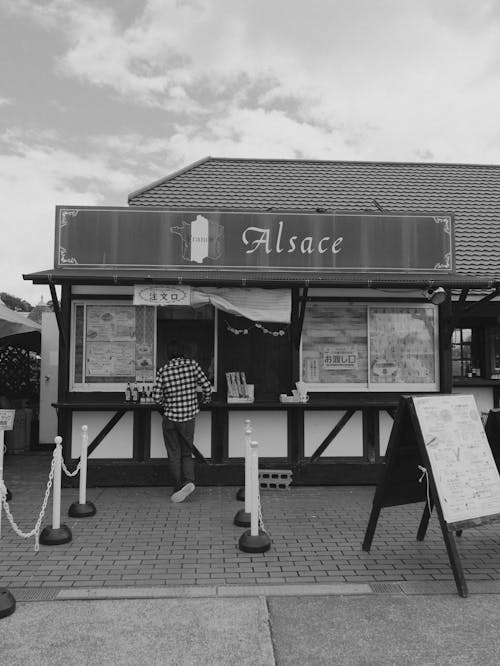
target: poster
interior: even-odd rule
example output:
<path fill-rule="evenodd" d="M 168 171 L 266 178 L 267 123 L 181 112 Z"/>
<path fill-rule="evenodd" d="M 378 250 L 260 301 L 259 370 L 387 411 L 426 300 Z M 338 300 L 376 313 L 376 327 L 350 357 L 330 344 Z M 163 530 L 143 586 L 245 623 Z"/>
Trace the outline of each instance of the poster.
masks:
<path fill-rule="evenodd" d="M 413 401 L 438 492 L 445 521 L 451 523 L 483 517 L 500 513 L 500 478 L 473 395 L 447 395 L 443 396 L 413 398 Z"/>
<path fill-rule="evenodd" d="M 369 307 L 370 365 L 370 384 L 406 384 L 435 385 L 437 381 L 435 308 L 431 305 L 426 306 L 399 307 Z"/>
<path fill-rule="evenodd" d="M 368 366 L 367 339 L 366 306 L 347 306 L 321 302 L 312 302 L 307 304 L 303 328 L 301 352 L 302 356 L 302 381 L 309 383 L 309 390 L 324 390 L 336 384 L 349 384 L 366 386 Z M 319 384 L 316 389 L 310 384 Z"/>
<path fill-rule="evenodd" d="M 135 382 L 148 383 L 154 381 L 155 367 L 156 310 L 154 307 L 119 304 L 88 304 L 75 304 L 74 384 L 78 386 Z"/>

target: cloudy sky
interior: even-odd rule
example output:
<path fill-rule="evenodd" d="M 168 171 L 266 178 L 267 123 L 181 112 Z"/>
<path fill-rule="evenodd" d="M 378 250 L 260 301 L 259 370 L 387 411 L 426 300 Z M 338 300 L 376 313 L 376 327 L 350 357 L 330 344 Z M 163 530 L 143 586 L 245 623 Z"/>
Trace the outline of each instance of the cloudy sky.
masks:
<path fill-rule="evenodd" d="M 127 205 L 127 194 L 205 156 L 297 158 L 344 160 L 422 161 L 500 164 L 500 2 L 493 0 L 114 0 L 0 0 L 0 184 L 2 233 L 0 289 L 35 304 L 42 296 L 48 301 L 49 290 L 22 280 L 22 274 L 53 267 L 54 205 Z"/>

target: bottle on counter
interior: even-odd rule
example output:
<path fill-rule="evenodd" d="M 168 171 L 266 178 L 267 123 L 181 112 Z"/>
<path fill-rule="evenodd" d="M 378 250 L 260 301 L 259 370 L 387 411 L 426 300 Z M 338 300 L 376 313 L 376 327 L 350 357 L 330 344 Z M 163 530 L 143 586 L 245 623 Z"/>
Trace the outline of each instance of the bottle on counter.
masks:
<path fill-rule="evenodd" d="M 134 385 L 132 389 L 132 398 L 133 402 L 139 402 L 139 393 L 138 388 L 136 383 L 134 383 Z"/>
<path fill-rule="evenodd" d="M 125 400 L 126 402 L 130 402 L 132 399 L 132 391 L 131 387 L 130 382 L 128 382 L 125 391 Z"/>
<path fill-rule="evenodd" d="M 145 387 L 143 384 L 142 389 L 140 395 L 140 401 L 141 403 L 145 403 L 147 402 L 146 398 L 146 394 Z"/>

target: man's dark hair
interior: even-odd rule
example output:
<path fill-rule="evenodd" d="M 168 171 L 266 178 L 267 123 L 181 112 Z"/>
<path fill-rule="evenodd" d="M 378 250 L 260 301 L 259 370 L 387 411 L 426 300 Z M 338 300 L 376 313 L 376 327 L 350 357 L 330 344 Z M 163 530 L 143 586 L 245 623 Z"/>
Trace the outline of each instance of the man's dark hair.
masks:
<path fill-rule="evenodd" d="M 167 346 L 167 354 L 169 361 L 176 358 L 185 357 L 185 352 L 182 343 L 176 340 L 171 340 Z"/>

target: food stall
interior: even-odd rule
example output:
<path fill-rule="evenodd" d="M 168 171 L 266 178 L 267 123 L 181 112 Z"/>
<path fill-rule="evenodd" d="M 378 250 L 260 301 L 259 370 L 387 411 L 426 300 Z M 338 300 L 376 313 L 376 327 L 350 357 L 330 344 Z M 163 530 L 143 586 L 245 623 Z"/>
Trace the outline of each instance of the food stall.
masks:
<path fill-rule="evenodd" d="M 81 425 L 89 426 L 89 484 L 94 485 L 167 485 L 169 481 L 160 414 L 149 398 L 156 371 L 165 361 L 166 341 L 180 338 L 213 383 L 213 399 L 198 415 L 195 434 L 198 482 L 202 485 L 243 483 L 244 421 L 251 418 L 254 438 L 260 442 L 260 468 L 290 471 L 296 484 L 353 484 L 376 483 L 400 395 L 466 390 L 473 348 L 457 335 L 464 315 L 494 306 L 500 282 L 490 275 L 461 271 L 457 263 L 456 211 L 453 207 L 400 204 L 399 210 L 384 210 L 379 203 L 368 210 L 359 207 L 322 209 L 312 201 L 289 207 L 275 187 L 273 206 L 252 189 L 265 186 L 247 181 L 247 190 L 237 206 L 226 195 L 227 174 L 219 174 L 219 188 L 206 170 L 221 161 L 208 159 L 129 196 L 129 207 L 56 206 L 54 268 L 23 276 L 37 284 L 49 284 L 60 333 L 58 399 L 55 406 L 67 464 L 79 457 Z M 181 203 L 175 187 L 202 166 L 206 177 L 184 186 Z M 492 385 L 491 406 L 497 401 L 495 378 Z M 453 376 L 458 366 L 462 374 L 454 387 Z M 273 161 L 250 161 L 263 167 Z M 234 171 L 247 162 L 235 160 Z M 61 286 L 60 300 L 54 286 Z"/>

